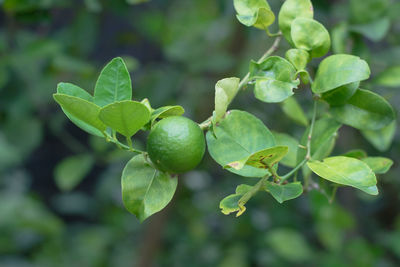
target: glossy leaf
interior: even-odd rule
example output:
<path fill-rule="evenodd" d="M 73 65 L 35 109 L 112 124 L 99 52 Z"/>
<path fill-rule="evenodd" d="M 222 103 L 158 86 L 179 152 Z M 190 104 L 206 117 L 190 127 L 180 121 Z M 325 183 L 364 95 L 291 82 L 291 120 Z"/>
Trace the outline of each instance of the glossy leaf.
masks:
<path fill-rule="evenodd" d="M 344 106 L 332 107 L 331 111 L 334 117 L 340 122 L 358 129 L 365 130 L 379 130 L 393 122 L 395 115 L 393 110 L 389 103 L 382 97 L 377 94 L 370 91 L 360 89 L 350 98 Z"/>
<path fill-rule="evenodd" d="M 303 187 L 300 182 L 296 182 L 283 185 L 267 182 L 265 186 L 266 186 L 266 191 L 268 191 L 279 203 L 283 203 L 285 201 L 293 199 L 299 197 L 303 192 Z"/>
<path fill-rule="evenodd" d="M 304 70 L 310 58 L 310 57 L 309 53 L 305 50 L 301 49 L 289 49 L 285 54 L 285 58 L 294 66 L 296 70 Z"/>
<path fill-rule="evenodd" d="M 237 187 L 235 193 L 226 197 L 221 201 L 219 206 L 223 214 L 227 215 L 234 212 L 237 212 L 236 217 L 240 216 L 245 210 L 245 206 L 241 207 L 239 205 L 239 201 L 243 195 L 250 191 L 253 187 L 248 185 L 242 184 L 238 186 Z"/>
<path fill-rule="evenodd" d="M 100 107 L 93 103 L 83 99 L 76 97 L 63 94 L 54 94 L 53 96 L 56 102 L 65 110 L 73 116 L 81 121 L 102 132 L 106 131 L 106 126 L 98 117 L 100 111 Z"/>
<path fill-rule="evenodd" d="M 391 159 L 382 157 L 366 157 L 368 158 L 363 158 L 362 161 L 366 163 L 372 170 L 374 173 L 378 174 L 382 174 L 386 173 L 390 169 L 393 164 L 393 162 Z"/>
<path fill-rule="evenodd" d="M 383 17 L 373 21 L 364 24 L 360 24 L 352 25 L 348 28 L 353 32 L 360 33 L 369 39 L 375 42 L 377 42 L 383 39 L 386 35 L 387 34 L 390 27 L 390 19 L 387 17 Z"/>
<path fill-rule="evenodd" d="M 81 88 L 73 84 L 67 83 L 59 83 L 57 87 L 57 93 L 77 97 L 86 100 L 90 102 L 93 102 L 93 98 L 88 92 Z M 63 111 L 68 118 L 77 126 L 83 130 L 91 134 L 102 137 L 104 136 L 101 131 L 100 131 L 94 127 L 87 123 L 81 120 L 74 116 L 63 108 L 62 109 Z"/>
<path fill-rule="evenodd" d="M 379 130 L 374 131 L 370 130 L 365 130 L 361 131 L 362 135 L 378 150 L 383 152 L 384 151 L 388 150 L 394 138 L 396 129 L 396 121 L 394 121 L 387 126 Z"/>
<path fill-rule="evenodd" d="M 94 158 L 90 155 L 77 155 L 79 156 L 74 156 L 63 159 L 56 167 L 54 171 L 54 177 L 56 185 L 63 191 L 67 191 L 71 190 L 79 184 L 85 177 L 89 173 L 94 163 Z"/>
<path fill-rule="evenodd" d="M 348 100 L 355 94 L 359 86 L 359 82 L 352 82 L 354 83 L 347 84 L 339 87 L 330 91 L 326 92 L 322 94 L 322 98 L 332 106 L 338 106 L 345 105 Z"/>
<path fill-rule="evenodd" d="M 311 161 L 307 163 L 308 167 L 315 173 L 319 176 L 332 182 L 357 188 L 369 194 L 376 195 L 378 191 L 375 191 L 377 181 L 375 175 L 369 166 L 365 163 L 357 159 L 348 157 L 340 156 L 326 158 L 322 161 Z"/>
<path fill-rule="evenodd" d="M 363 60 L 356 56 L 349 55 L 343 54 L 333 55 L 326 58 L 321 62 L 317 71 L 316 76 L 314 82 L 312 86 L 312 91 L 315 93 L 323 93 L 334 89 L 339 87 L 350 83 L 357 82 L 368 79 L 370 74 L 370 70 L 368 64 Z"/>
<path fill-rule="evenodd" d="M 294 44 L 296 48 L 302 49 L 310 52 L 310 57 L 320 57 L 324 55 L 329 51 L 331 43 L 329 33 L 323 25 L 316 21 L 310 18 L 300 18 L 302 17 L 294 19 L 291 26 L 291 37 Z"/>
<path fill-rule="evenodd" d="M 215 116 L 214 123 L 218 122 L 224 117 L 227 110 L 229 104 L 232 100 L 236 94 L 239 88 L 239 85 L 240 79 L 235 77 L 230 77 L 232 78 L 226 78 L 218 81 L 215 86 Z"/>
<path fill-rule="evenodd" d="M 237 19 L 243 24 L 248 27 L 253 26 L 260 29 L 266 30 L 275 20 L 275 16 L 266 0 L 234 0 L 234 6 L 237 13 Z"/>
<path fill-rule="evenodd" d="M 102 108 L 99 114 L 99 117 L 103 123 L 125 136 L 130 137 L 143 127 L 150 119 L 150 113 L 147 107 L 143 104 L 139 102 L 128 100 L 110 104 Z"/>
<path fill-rule="evenodd" d="M 85 90 L 81 88 L 80 87 L 70 83 L 64 83 L 62 82 L 57 85 L 57 93 L 77 97 L 86 100 L 90 102 L 93 102 L 93 97 Z"/>
<path fill-rule="evenodd" d="M 255 152 L 241 160 L 232 162 L 223 167 L 228 168 L 230 167 L 238 170 L 242 169 L 245 165 L 247 165 L 262 169 L 267 169 L 272 167 L 281 160 L 287 154 L 288 150 L 288 146 L 275 146 L 270 148 L 265 149 Z"/>
<path fill-rule="evenodd" d="M 222 166 L 225 166 L 230 163 L 247 157 L 258 151 L 275 146 L 275 141 L 273 136 L 266 126 L 259 119 L 247 112 L 236 110 L 228 111 L 228 112 L 224 119 L 217 125 L 213 127 L 213 132 L 208 131 L 206 136 L 209 153 L 216 162 Z M 254 168 L 254 167 L 245 165 L 241 170 L 236 170 L 230 167 L 228 170 L 239 175 L 249 177 L 262 177 L 268 174 L 268 170 Z"/>
<path fill-rule="evenodd" d="M 389 87 L 400 87 L 400 65 L 396 66 L 393 66 L 388 68 L 382 72 L 374 79 L 374 83 L 378 85 Z"/>
<path fill-rule="evenodd" d="M 304 126 L 308 126 L 308 120 L 302 108 L 298 103 L 295 97 L 289 97 L 289 98 L 285 100 L 282 104 L 282 109 L 285 114 L 291 119 L 295 122 L 299 124 Z"/>
<path fill-rule="evenodd" d="M 142 222 L 151 215 L 163 209 L 171 200 L 176 190 L 178 177 L 172 177 L 155 169 L 144 159 L 143 155 L 136 155 L 127 164 L 123 170 L 121 183 L 122 187 L 122 200 L 127 210 L 133 214 Z"/>
<path fill-rule="evenodd" d="M 295 167 L 297 163 L 297 153 L 299 142 L 288 134 L 282 133 L 273 132 L 273 133 L 276 143 L 277 146 L 287 146 L 288 148 L 288 152 L 285 156 L 280 162 L 282 164 L 289 167 Z"/>
<path fill-rule="evenodd" d="M 291 28 L 293 20 L 297 18 L 313 18 L 313 8 L 312 4 L 310 0 L 286 0 L 283 4 L 280 10 L 278 19 L 279 23 L 279 27 L 282 33 L 286 39 L 290 44 L 294 44 L 291 37 Z"/>
<path fill-rule="evenodd" d="M 110 61 L 103 69 L 96 83 L 94 94 L 94 103 L 102 107 L 115 102 L 119 101 L 128 100 L 132 100 L 132 87 L 130 75 L 122 58 L 117 57 Z"/>
<path fill-rule="evenodd" d="M 277 56 L 272 56 L 260 63 L 253 61 L 250 64 L 250 78 L 256 80 L 254 93 L 256 98 L 267 103 L 275 103 L 283 101 L 294 94 L 292 89 L 297 88 L 299 81 L 295 79 L 296 71 L 292 64 L 285 59 Z"/>
<path fill-rule="evenodd" d="M 153 111 L 153 112 L 151 115 L 151 120 L 152 124 L 158 119 L 160 119 L 172 116 L 180 116 L 184 114 L 184 108 L 180 106 L 176 105 L 177 106 L 167 106 L 161 107 Z"/>

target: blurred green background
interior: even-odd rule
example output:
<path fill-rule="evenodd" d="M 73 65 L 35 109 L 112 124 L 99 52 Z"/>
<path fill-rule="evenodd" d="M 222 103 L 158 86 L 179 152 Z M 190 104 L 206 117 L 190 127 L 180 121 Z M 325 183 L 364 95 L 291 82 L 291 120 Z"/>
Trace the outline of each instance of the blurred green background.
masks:
<path fill-rule="evenodd" d="M 268 194 L 259 194 L 247 204 L 247 212 L 239 218 L 223 215 L 218 208 L 220 199 L 233 192 L 238 183 L 254 183 L 253 179 L 240 177 L 223 170 L 207 153 L 199 168 L 180 177 L 176 196 L 167 208 L 142 224 L 122 206 L 120 191 L 120 176 L 123 167 L 132 155 L 83 132 L 69 121 L 51 98 L 58 82 L 65 81 L 77 84 L 91 93 L 101 68 L 114 57 L 122 55 L 132 75 L 134 100 L 149 99 L 153 107 L 180 104 L 186 109 L 185 115 L 200 123 L 212 113 L 214 102 L 214 84 L 220 79 L 233 76 L 242 77 L 247 71 L 249 60 L 259 58 L 274 40 L 259 30 L 246 28 L 237 21 L 231 0 L 112 0 L 0 0 L 0 160 L 0 266 L 300 266 L 400 266 L 400 181 L 399 176 L 400 136 L 378 136 L 371 145 L 358 131 L 347 127 L 341 129 L 334 155 L 356 148 L 362 148 L 372 156 L 380 155 L 392 158 L 396 162 L 388 174 L 378 177 L 379 196 L 373 197 L 349 188 L 340 188 L 335 203 L 329 204 L 325 196 L 317 192 L 311 192 L 295 200 L 279 204 Z M 367 60 L 372 68 L 372 78 L 363 84 L 364 88 L 379 91 L 397 110 L 400 102 L 400 0 L 314 0 L 315 17 L 330 30 L 334 53 L 353 53 Z M 262 119 L 270 129 L 301 137 L 304 128 L 287 118 L 279 105 L 260 103 L 249 90 L 238 95 L 231 107 L 246 110 Z M 305 89 L 300 91 L 297 98 L 307 111 L 310 107 L 310 98 Z M 279 11 L 282 0 L 270 0 L 270 5 L 275 12 Z M 289 45 L 283 41 L 276 54 L 283 56 Z M 137 147 L 143 146 L 146 135 L 135 140 Z"/>

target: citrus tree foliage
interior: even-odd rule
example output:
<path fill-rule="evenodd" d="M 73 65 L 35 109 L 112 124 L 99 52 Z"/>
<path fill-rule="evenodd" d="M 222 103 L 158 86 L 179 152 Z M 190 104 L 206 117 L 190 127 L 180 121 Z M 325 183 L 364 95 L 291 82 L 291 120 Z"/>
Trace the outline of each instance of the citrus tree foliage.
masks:
<path fill-rule="evenodd" d="M 341 127 L 346 125 L 361 131 L 373 145 L 385 149 L 391 142 L 378 140 L 394 131 L 395 112 L 385 98 L 370 90 L 364 89 L 362 82 L 370 78 L 371 72 L 367 62 L 362 57 L 346 53 L 336 37 L 333 43 L 326 27 L 314 19 L 312 2 L 308 0 L 288 0 L 284 2 L 277 17 L 266 0 L 233 0 L 239 23 L 263 31 L 274 39 L 273 44 L 259 60 L 250 60 L 248 72 L 243 78 L 229 77 L 217 81 L 215 87 L 215 107 L 210 117 L 199 125 L 206 133 L 206 140 L 209 154 L 221 168 L 240 176 L 254 177 L 254 184 L 239 184 L 234 193 L 221 200 L 220 207 L 224 214 L 236 213 L 237 217 L 245 212 L 247 202 L 259 192 L 269 193 L 279 203 L 299 197 L 302 193 L 316 189 L 324 192 L 329 198 L 333 198 L 338 187 L 349 186 L 371 195 L 378 195 L 377 175 L 387 172 L 392 164 L 391 160 L 377 155 L 369 156 L 364 152 L 350 152 L 343 155 L 331 155 Z M 165 207 L 173 197 L 178 181 L 176 174 L 164 172 L 156 168 L 146 152 L 136 148 L 132 137 L 139 131 L 151 131 L 158 121 L 169 116 L 181 116 L 185 110 L 179 106 L 166 106 L 153 108 L 147 99 L 135 99 L 130 76 L 122 58 L 115 58 L 104 67 L 96 83 L 93 96 L 76 85 L 60 83 L 54 98 L 69 119 L 84 131 L 99 136 L 121 148 L 132 152 L 133 156 L 122 172 L 122 197 L 125 207 L 142 221 Z M 281 103 L 283 112 L 291 119 L 303 127 L 304 133 L 302 138 L 298 140 L 286 133 L 273 132 L 256 116 L 244 110 L 228 109 L 231 102 L 242 89 L 252 90 L 256 99 L 269 105 L 273 103 Z M 373 39 L 379 39 L 381 32 L 387 28 L 385 20 L 374 21 L 374 17 L 366 19 L 361 12 L 354 16 L 354 24 L 334 30 L 334 35 L 344 34 L 347 30 L 365 34 Z M 376 77 L 375 83 L 391 86 L 398 84 L 399 68 L 394 66 Z M 299 91 L 307 91 L 314 103 L 306 112 L 296 99 Z M 273 55 L 283 38 L 291 47 L 283 56 Z M 269 30 L 277 18 L 280 32 L 272 34 Z M 312 60 L 320 63 L 315 72 L 307 67 Z M 352 1 L 352 5 L 364 5 L 362 1 Z M 286 166 L 290 170 L 283 174 L 281 166 Z M 68 188 L 75 186 L 72 182 L 61 186 Z M 73 161 L 64 164 L 80 164 Z M 332 43 L 334 49 L 330 54 Z"/>

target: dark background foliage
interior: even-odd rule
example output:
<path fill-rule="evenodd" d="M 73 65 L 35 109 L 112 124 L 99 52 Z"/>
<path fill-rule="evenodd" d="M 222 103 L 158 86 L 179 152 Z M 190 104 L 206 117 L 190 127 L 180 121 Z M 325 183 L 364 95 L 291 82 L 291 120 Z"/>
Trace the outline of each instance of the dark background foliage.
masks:
<path fill-rule="evenodd" d="M 132 155 L 85 133 L 69 122 L 52 98 L 57 82 L 70 81 L 92 93 L 99 70 L 113 57 L 123 56 L 132 75 L 135 101 L 147 97 L 154 107 L 175 104 L 182 105 L 186 111 L 185 115 L 199 122 L 210 116 L 214 103 L 214 85 L 217 80 L 232 76 L 242 77 L 247 71 L 249 60 L 258 58 L 273 42 L 260 30 L 246 28 L 235 19 L 232 0 L 154 0 L 137 5 L 137 0 L 102 1 L 98 0 L 73 1 L 61 0 L 0 0 L 2 7 L 0 11 L 0 266 L 301 266 L 397 266 L 400 261 L 400 185 L 399 174 L 400 138 L 397 133 L 390 148 L 382 152 L 367 142 L 358 131 L 345 127 L 341 129 L 334 155 L 360 147 L 372 155 L 383 155 L 396 161 L 390 172 L 378 178 L 379 196 L 373 197 L 349 188 L 340 189 L 333 205 L 319 192 L 311 192 L 295 200 L 279 204 L 268 194 L 260 194 L 248 203 L 246 213 L 238 218 L 223 215 L 218 208 L 219 200 L 233 192 L 236 185 L 243 182 L 253 183 L 252 179 L 239 177 L 225 171 L 207 155 L 197 169 L 181 176 L 176 196 L 167 208 L 142 224 L 122 206 L 120 192 L 120 176 L 123 167 Z M 396 0 L 354 0 L 348 1 L 314 0 L 316 18 L 326 26 L 332 35 L 334 53 L 355 53 L 369 62 L 374 76 L 362 86 L 380 92 L 397 109 L 400 103 L 400 19 L 400 3 Z M 301 137 L 303 129 L 288 119 L 277 104 L 267 104 L 257 101 L 249 90 L 239 94 L 231 107 L 249 111 L 260 118 L 271 129 Z M 305 109 L 311 109 L 307 89 L 303 87 L 298 94 L 298 99 Z M 137 147 L 143 146 L 146 137 L 143 133 L 134 141 Z M 277 12 L 282 2 L 278 0 L 270 0 L 271 8 Z M 288 46 L 284 41 L 277 53 L 281 56 Z"/>

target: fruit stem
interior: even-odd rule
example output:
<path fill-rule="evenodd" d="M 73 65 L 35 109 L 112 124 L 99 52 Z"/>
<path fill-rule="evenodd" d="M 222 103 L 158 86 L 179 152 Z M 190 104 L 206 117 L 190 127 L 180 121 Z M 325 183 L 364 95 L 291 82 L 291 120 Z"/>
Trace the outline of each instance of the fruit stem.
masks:
<path fill-rule="evenodd" d="M 107 142 L 110 142 L 116 144 L 118 148 L 126 150 L 132 152 L 139 153 L 143 154 L 147 152 L 140 150 L 139 150 L 132 147 L 126 145 L 122 143 L 116 138 L 115 137 L 110 135 L 106 132 L 103 132 L 103 133 L 106 137 Z"/>

